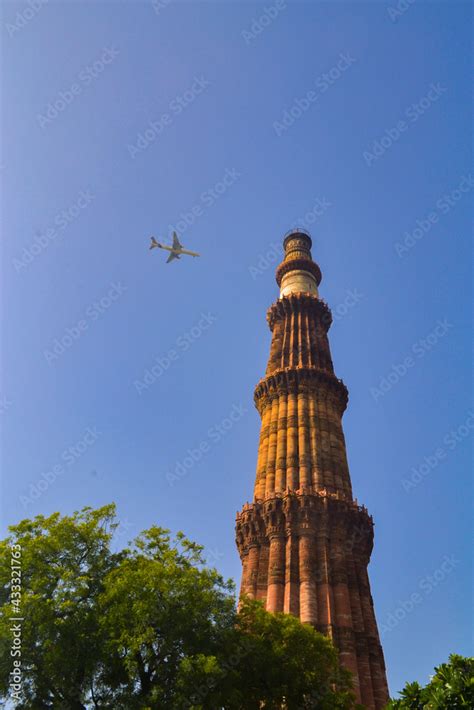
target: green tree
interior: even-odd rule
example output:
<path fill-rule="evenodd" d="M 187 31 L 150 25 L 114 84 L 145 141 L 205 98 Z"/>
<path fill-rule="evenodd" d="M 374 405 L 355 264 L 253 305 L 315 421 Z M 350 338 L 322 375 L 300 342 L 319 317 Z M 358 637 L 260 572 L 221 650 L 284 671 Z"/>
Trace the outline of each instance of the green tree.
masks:
<path fill-rule="evenodd" d="M 301 623 L 295 616 L 281 613 L 273 614 L 266 612 L 260 602 L 244 599 L 233 629 L 228 635 L 223 654 L 209 670 L 205 668 L 200 681 L 198 672 L 189 676 L 188 687 L 196 689 L 187 696 L 200 708 L 223 708 L 235 710 L 280 710 L 284 707 L 290 710 L 316 709 L 325 710 L 354 708 L 354 697 L 351 691 L 351 674 L 339 666 L 337 652 L 329 639 L 316 631 L 311 625 Z M 207 693 L 206 677 L 211 680 L 215 675 L 215 696 L 210 699 Z"/>
<path fill-rule="evenodd" d="M 98 623 L 97 600 L 105 577 L 119 561 L 120 556 L 111 554 L 110 544 L 115 526 L 113 505 L 95 511 L 88 508 L 70 517 L 61 517 L 58 512 L 49 517 L 39 516 L 32 520 L 25 520 L 11 528 L 11 536 L 0 544 L 0 635 L 2 642 L 0 693 L 7 696 L 12 668 L 10 619 L 14 613 L 10 601 L 11 563 L 11 546 L 20 546 L 22 596 L 19 610 L 24 620 L 21 631 L 22 702 L 17 704 L 18 708 L 53 708 L 83 709 L 82 701 L 91 685 L 104 640 Z"/>
<path fill-rule="evenodd" d="M 11 697 L 11 616 L 22 616 L 21 696 L 15 705 L 22 710 L 82 710 L 93 708 L 104 710 L 217 710 L 248 710 L 264 708 L 347 710 L 354 707 L 349 674 L 339 668 L 337 653 L 328 639 L 290 615 L 266 613 L 261 604 L 246 599 L 237 615 L 233 584 L 225 581 L 218 572 L 205 566 L 201 548 L 180 533 L 172 540 L 168 531 L 155 526 L 141 534 L 127 549 L 113 552 L 113 537 L 117 524 L 114 505 L 95 510 L 87 508 L 70 516 L 39 516 L 10 528 L 11 535 L 0 544 L 0 631 L 2 640 L 0 670 L 0 697 Z M 20 554 L 22 574 L 22 594 L 18 606 L 12 606 L 11 558 Z"/>
<path fill-rule="evenodd" d="M 104 581 L 104 588 L 99 600 L 100 623 L 107 640 L 105 657 L 114 659 L 113 668 L 121 668 L 125 681 L 118 684 L 106 665 L 99 679 L 101 688 L 109 689 L 108 698 L 113 708 L 173 708 L 179 694 L 177 688 L 184 661 L 201 659 L 206 668 L 219 653 L 225 636 L 235 624 L 235 605 L 232 583 L 224 581 L 217 571 L 205 568 L 201 547 L 191 542 L 180 532 L 172 543 L 167 530 L 154 526 L 136 539 L 134 547 Z"/>
<path fill-rule="evenodd" d="M 455 710 L 463 708 L 474 709 L 474 658 L 466 658 L 455 654 L 449 656 L 449 661 L 435 668 L 435 674 L 431 678 L 429 683 L 423 688 L 418 682 L 407 683 L 401 693 L 401 699 L 391 700 L 386 710 Z"/>

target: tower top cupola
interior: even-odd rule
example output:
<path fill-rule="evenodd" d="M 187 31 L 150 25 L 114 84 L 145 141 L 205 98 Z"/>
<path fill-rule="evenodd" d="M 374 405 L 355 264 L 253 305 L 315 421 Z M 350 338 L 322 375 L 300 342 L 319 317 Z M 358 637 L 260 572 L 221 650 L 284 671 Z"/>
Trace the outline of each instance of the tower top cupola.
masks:
<path fill-rule="evenodd" d="M 309 234 L 303 229 L 297 228 L 286 234 L 283 244 L 285 253 L 283 262 L 278 267 L 276 273 L 276 279 L 280 289 L 280 298 L 291 293 L 310 293 L 318 296 L 318 287 L 322 278 L 319 266 L 313 261 L 311 253 L 312 240 Z"/>

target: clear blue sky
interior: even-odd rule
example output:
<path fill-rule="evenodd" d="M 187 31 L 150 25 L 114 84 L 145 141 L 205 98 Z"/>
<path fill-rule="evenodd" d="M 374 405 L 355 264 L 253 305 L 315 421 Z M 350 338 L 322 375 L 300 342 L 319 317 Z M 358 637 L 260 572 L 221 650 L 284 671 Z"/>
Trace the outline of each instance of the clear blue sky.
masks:
<path fill-rule="evenodd" d="M 313 254 L 323 272 L 321 295 L 338 315 L 329 334 L 337 373 L 347 383 L 351 397 L 344 421 L 354 492 L 375 517 L 375 548 L 369 570 L 392 693 L 412 678 L 426 682 L 433 667 L 453 652 L 470 653 L 470 498 L 472 430 L 469 343 L 471 294 L 469 206 L 474 192 L 471 171 L 469 89 L 471 61 L 469 3 L 417 1 L 396 13 L 397 3 L 165 2 L 48 2 L 36 8 L 10 3 L 3 4 L 2 29 L 3 346 L 2 423 L 3 527 L 24 517 L 117 502 L 124 541 L 153 523 L 181 530 L 206 546 L 210 561 L 238 582 L 241 568 L 234 544 L 234 514 L 252 494 L 260 421 L 253 407 L 253 388 L 265 371 L 270 339 L 264 313 L 278 295 L 274 276 L 283 234 L 296 223 L 305 223 L 313 235 Z M 203 256 L 166 265 L 164 252 L 147 250 L 150 234 L 166 239 L 178 222 L 183 243 Z M 269 252 L 268 269 L 259 257 Z"/>

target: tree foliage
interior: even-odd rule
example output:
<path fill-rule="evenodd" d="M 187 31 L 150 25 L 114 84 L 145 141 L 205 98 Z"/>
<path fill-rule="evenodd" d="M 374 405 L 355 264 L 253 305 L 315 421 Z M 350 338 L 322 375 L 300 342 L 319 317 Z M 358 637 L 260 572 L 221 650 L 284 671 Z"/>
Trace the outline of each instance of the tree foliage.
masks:
<path fill-rule="evenodd" d="M 12 611 L 10 603 L 10 571 L 11 545 L 18 545 L 21 551 L 21 582 L 22 592 L 20 610 L 23 620 L 21 632 L 21 660 L 23 673 L 22 702 L 17 704 L 17 708 L 82 708 L 81 699 L 92 681 L 104 639 L 98 622 L 97 601 L 103 589 L 103 581 L 111 570 L 119 563 L 120 557 L 111 553 L 110 544 L 115 527 L 113 506 L 108 506 L 96 511 L 87 509 L 70 517 L 61 517 L 58 512 L 47 518 L 39 516 L 32 520 L 25 520 L 11 528 L 11 537 L 0 543 L 0 588 L 1 600 L 0 635 L 2 642 L 0 692 L 5 696 L 9 688 L 11 667 L 10 646 L 10 632 Z"/>
<path fill-rule="evenodd" d="M 466 658 L 455 654 L 449 656 L 449 661 L 435 668 L 435 674 L 424 688 L 417 682 L 407 683 L 401 693 L 400 699 L 392 700 L 387 707 L 387 710 L 447 710 L 470 709 L 474 708 L 474 658 Z"/>
<path fill-rule="evenodd" d="M 70 516 L 38 516 L 10 528 L 10 536 L 0 544 L 0 632 L 2 641 L 0 667 L 0 697 L 11 699 L 11 616 L 20 613 L 23 620 L 21 634 L 21 689 L 14 705 L 21 710 L 81 710 L 92 708 L 104 710 L 217 710 L 226 710 L 295 709 L 348 710 L 354 707 L 349 674 L 339 668 L 336 650 L 328 639 L 290 615 L 267 613 L 260 604 L 246 599 L 237 615 L 233 585 L 216 571 L 205 566 L 201 547 L 179 533 L 173 540 L 164 528 L 153 527 L 141 534 L 124 550 L 114 552 L 113 537 L 117 524 L 113 504 L 97 510 L 87 508 Z M 20 605 L 12 609 L 11 557 L 16 549 L 21 550 L 22 587 Z"/>

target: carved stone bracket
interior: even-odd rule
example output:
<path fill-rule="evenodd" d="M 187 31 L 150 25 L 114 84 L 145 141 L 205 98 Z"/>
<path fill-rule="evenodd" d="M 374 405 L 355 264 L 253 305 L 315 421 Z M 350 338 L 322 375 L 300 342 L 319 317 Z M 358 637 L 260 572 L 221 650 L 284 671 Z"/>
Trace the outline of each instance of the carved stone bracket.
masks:
<path fill-rule="evenodd" d="M 298 536 L 309 534 L 316 539 L 321 536 L 321 530 L 325 531 L 325 535 L 341 542 L 348 552 L 357 552 L 356 556 L 367 565 L 373 547 L 373 521 L 366 508 L 358 505 L 356 501 L 348 501 L 339 496 L 322 491 L 318 493 L 310 493 L 299 491 L 277 496 L 250 504 L 246 504 L 236 518 L 236 541 L 241 556 L 246 554 L 250 546 L 257 544 L 268 544 L 271 538 L 278 535 L 283 535 L 287 537 L 291 534 Z"/>
<path fill-rule="evenodd" d="M 255 388 L 254 397 L 255 405 L 261 414 L 265 404 L 281 395 L 293 394 L 297 395 L 309 391 L 317 391 L 324 395 L 332 397 L 337 405 L 341 415 L 345 410 L 348 400 L 348 391 L 344 383 L 334 375 L 324 370 L 314 367 L 303 367 L 299 368 L 286 368 L 282 370 L 278 370 L 260 381 Z"/>
<path fill-rule="evenodd" d="M 314 262 L 308 259 L 300 258 L 298 259 L 291 259 L 287 261 L 283 261 L 278 267 L 276 271 L 276 280 L 279 287 L 283 278 L 288 272 L 296 270 L 304 270 L 314 275 L 317 285 L 321 284 L 322 275 L 319 266 Z"/>
<path fill-rule="evenodd" d="M 317 323 L 322 327 L 323 331 L 327 333 L 332 323 L 332 315 L 329 307 L 325 301 L 310 293 L 303 293 L 295 293 L 282 297 L 271 306 L 267 312 L 267 321 L 271 331 L 273 331 L 276 322 L 291 314 L 305 312 L 311 312 L 315 314 L 317 318 Z"/>

